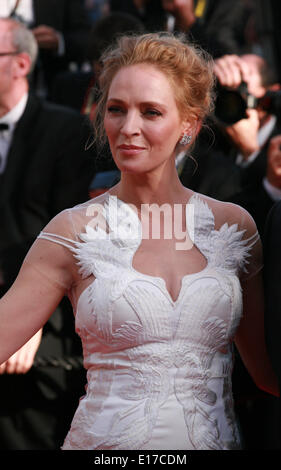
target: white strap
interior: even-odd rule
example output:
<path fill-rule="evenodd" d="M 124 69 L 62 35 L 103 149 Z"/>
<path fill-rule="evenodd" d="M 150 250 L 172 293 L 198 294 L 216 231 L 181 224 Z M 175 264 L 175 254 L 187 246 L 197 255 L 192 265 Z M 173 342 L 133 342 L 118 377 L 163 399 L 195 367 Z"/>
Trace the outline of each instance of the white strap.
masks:
<path fill-rule="evenodd" d="M 247 244 L 248 248 L 252 248 L 256 243 L 259 239 L 260 237 L 258 231 L 256 231 L 252 236 L 247 239 L 245 239 L 245 241 Z"/>
<path fill-rule="evenodd" d="M 45 239 L 64 246 L 68 248 L 72 249 L 74 244 L 75 244 L 75 241 L 72 240 L 63 236 L 46 232 L 43 232 L 41 231 L 37 238 Z"/>

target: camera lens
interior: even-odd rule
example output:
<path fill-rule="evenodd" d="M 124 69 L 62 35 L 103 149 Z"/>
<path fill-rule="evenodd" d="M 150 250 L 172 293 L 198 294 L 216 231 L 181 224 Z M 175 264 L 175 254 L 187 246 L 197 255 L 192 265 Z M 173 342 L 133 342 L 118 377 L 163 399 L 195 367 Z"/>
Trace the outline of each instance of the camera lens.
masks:
<path fill-rule="evenodd" d="M 217 119 L 226 125 L 231 125 L 240 120 L 247 117 L 246 113 L 247 105 L 245 99 L 241 96 L 240 92 L 233 90 L 229 90 L 225 88 L 218 86 L 217 92 L 217 96 L 215 104 L 215 115 Z"/>

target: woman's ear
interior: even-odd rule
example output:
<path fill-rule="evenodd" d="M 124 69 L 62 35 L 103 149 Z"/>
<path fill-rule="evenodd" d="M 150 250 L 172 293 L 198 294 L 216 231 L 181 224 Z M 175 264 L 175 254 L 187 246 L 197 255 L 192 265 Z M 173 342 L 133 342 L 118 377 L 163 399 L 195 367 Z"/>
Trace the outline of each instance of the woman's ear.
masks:
<path fill-rule="evenodd" d="M 191 137 L 191 141 L 192 141 L 196 138 L 200 131 L 202 126 L 202 122 L 197 119 L 193 121 L 185 121 L 183 122 L 182 131 L 182 135 L 186 135 Z"/>
<path fill-rule="evenodd" d="M 184 121 L 182 125 L 182 134 L 191 135 L 195 134 L 194 133 L 194 127 L 190 121 Z"/>

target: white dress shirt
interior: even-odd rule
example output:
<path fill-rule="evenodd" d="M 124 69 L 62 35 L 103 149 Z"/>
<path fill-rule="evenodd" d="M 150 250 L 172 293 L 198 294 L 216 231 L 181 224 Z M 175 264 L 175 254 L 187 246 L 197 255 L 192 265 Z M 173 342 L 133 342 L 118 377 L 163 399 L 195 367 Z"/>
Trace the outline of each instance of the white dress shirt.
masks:
<path fill-rule="evenodd" d="M 18 8 L 17 6 L 16 14 L 22 18 L 27 25 L 28 25 L 32 24 L 34 20 L 34 16 L 33 1 L 31 0 L 21 0 L 19 3 Z M 11 13 L 15 6 L 16 2 L 16 0 L 1 0 L 0 3 L 0 16 L 3 17 L 8 17 Z"/>
<path fill-rule="evenodd" d="M 0 157 L 1 155 L 0 164 L 0 174 L 3 173 L 6 167 L 8 154 L 9 150 L 12 140 L 15 127 L 17 123 L 21 117 L 25 109 L 28 97 L 27 92 L 21 99 L 16 106 L 5 115 L 0 118 L 0 123 L 5 123 L 9 125 L 9 129 L 0 132 Z"/>

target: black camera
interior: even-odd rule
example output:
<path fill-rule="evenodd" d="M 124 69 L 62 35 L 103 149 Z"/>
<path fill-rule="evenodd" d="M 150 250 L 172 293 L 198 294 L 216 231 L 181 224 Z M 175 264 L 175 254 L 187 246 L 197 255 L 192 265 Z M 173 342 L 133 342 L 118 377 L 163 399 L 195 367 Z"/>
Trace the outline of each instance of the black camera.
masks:
<path fill-rule="evenodd" d="M 262 98 L 257 98 L 248 92 L 247 85 L 244 81 L 235 91 L 217 84 L 217 95 L 215 105 L 214 115 L 217 120 L 224 125 L 231 125 L 242 119 L 247 118 L 246 110 L 249 109 L 258 109 L 257 108 L 265 110 L 270 113 L 281 117 L 281 91 L 268 91 Z"/>

